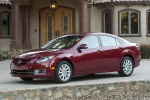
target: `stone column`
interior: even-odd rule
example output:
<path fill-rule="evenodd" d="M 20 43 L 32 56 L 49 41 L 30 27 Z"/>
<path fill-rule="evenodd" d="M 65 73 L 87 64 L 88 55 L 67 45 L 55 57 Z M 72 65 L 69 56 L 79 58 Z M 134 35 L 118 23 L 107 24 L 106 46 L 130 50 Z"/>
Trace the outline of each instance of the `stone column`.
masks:
<path fill-rule="evenodd" d="M 19 49 L 21 49 L 20 34 L 20 0 L 10 0 L 12 4 L 12 36 L 11 34 L 12 40 L 10 46 L 10 48 L 11 50 L 16 49 L 14 50 Z"/>
<path fill-rule="evenodd" d="M 31 49 L 32 47 L 30 40 L 30 6 L 22 6 L 22 20 L 23 18 L 22 23 L 23 27 L 22 30 L 22 34 L 23 32 L 22 37 L 22 49 Z"/>
<path fill-rule="evenodd" d="M 88 32 L 91 32 L 91 5 L 88 5 L 88 23 L 87 21 L 88 25 Z"/>
<path fill-rule="evenodd" d="M 88 4 L 87 0 L 78 0 L 79 2 L 79 19 L 80 23 L 79 21 L 80 26 L 79 24 L 80 30 L 81 33 L 88 32 L 88 27 L 89 29 L 88 24 L 89 26 L 88 19 L 88 9 L 87 2 Z"/>

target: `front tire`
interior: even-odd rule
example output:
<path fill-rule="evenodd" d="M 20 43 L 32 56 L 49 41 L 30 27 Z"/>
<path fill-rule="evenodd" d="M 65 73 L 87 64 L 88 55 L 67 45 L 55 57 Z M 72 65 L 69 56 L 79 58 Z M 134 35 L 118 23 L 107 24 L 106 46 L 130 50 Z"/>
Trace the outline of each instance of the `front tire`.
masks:
<path fill-rule="evenodd" d="M 34 79 L 32 78 L 28 78 L 20 77 L 20 79 L 22 79 L 24 81 L 32 81 Z"/>
<path fill-rule="evenodd" d="M 56 70 L 55 68 L 54 80 L 55 82 L 60 83 L 65 83 L 69 81 L 71 79 L 73 71 L 72 72 L 72 67 L 70 63 L 66 61 L 60 61 L 57 65 Z"/>
<path fill-rule="evenodd" d="M 120 76 L 126 77 L 131 75 L 133 72 L 134 68 L 134 64 L 133 60 L 129 57 L 124 57 L 122 60 L 120 67 L 120 71 L 118 72 Z"/>

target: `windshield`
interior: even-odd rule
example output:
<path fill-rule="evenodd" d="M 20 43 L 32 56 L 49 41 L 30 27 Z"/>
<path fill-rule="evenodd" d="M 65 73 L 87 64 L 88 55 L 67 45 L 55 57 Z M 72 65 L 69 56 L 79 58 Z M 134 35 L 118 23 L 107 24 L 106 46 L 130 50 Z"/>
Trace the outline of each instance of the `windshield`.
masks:
<path fill-rule="evenodd" d="M 66 36 L 58 38 L 57 38 L 51 41 L 41 48 L 44 49 L 69 49 L 73 47 L 82 37 L 83 36 Z"/>

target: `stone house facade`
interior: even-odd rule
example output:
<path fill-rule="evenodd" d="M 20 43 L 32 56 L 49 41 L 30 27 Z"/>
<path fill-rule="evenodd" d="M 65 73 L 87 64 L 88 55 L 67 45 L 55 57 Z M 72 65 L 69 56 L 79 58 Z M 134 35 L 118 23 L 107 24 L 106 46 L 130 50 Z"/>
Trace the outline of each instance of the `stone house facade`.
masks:
<path fill-rule="evenodd" d="M 150 0 L 56 0 L 57 5 L 57 9 L 50 9 L 50 4 L 52 0 L 0 0 L 0 50 L 31 49 L 39 48 L 50 40 L 62 35 L 67 34 L 77 33 L 92 32 L 103 32 L 120 36 L 132 42 L 139 44 L 150 44 Z"/>

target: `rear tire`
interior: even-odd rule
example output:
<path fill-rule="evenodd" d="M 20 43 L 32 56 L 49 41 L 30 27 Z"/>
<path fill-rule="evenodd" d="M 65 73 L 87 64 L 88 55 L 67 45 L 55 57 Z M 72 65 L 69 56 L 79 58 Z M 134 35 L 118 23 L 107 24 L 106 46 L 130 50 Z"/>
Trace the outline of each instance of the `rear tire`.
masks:
<path fill-rule="evenodd" d="M 129 57 L 124 57 L 122 60 L 120 67 L 120 71 L 118 71 L 118 74 L 123 77 L 125 77 L 130 76 L 133 72 L 134 68 L 134 64 L 133 60 Z"/>
<path fill-rule="evenodd" d="M 69 82 L 72 76 L 73 71 L 72 68 L 71 64 L 69 62 L 65 61 L 60 61 L 57 65 L 56 70 L 55 68 L 54 80 L 55 82 L 60 83 L 65 83 Z"/>
<path fill-rule="evenodd" d="M 34 78 L 29 78 L 19 77 L 24 81 L 32 81 L 33 79 Z"/>

